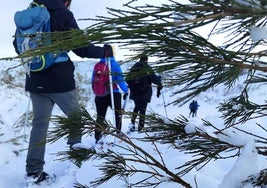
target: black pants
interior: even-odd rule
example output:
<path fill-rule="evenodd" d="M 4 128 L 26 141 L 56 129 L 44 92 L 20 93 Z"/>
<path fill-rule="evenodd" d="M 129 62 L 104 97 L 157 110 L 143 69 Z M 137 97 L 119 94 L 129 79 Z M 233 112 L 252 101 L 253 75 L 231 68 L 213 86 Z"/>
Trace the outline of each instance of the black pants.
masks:
<path fill-rule="evenodd" d="M 194 110 L 192 110 L 191 108 L 189 116 L 192 114 L 192 117 L 196 116 L 197 112 L 197 110 L 192 109 Z"/>
<path fill-rule="evenodd" d="M 111 100 L 111 96 L 109 93 L 109 95 L 102 97 L 95 97 L 95 101 L 97 113 L 97 122 L 101 123 L 100 124 L 104 122 L 105 120 L 106 113 L 109 106 L 112 107 Z M 121 122 L 122 117 L 121 112 L 121 94 L 117 92 L 114 92 L 114 101 L 115 113 L 115 117 L 117 133 L 118 133 L 121 131 L 121 127 L 122 121 Z M 101 131 L 97 130 L 95 130 L 95 139 L 98 140 L 101 138 Z"/>
<path fill-rule="evenodd" d="M 135 106 L 133 112 L 133 116 L 132 120 L 135 121 L 136 116 L 139 115 L 139 124 L 138 129 L 139 131 L 143 129 L 144 128 L 145 118 L 147 105 L 148 103 L 143 100 L 136 99 L 134 100 Z"/>

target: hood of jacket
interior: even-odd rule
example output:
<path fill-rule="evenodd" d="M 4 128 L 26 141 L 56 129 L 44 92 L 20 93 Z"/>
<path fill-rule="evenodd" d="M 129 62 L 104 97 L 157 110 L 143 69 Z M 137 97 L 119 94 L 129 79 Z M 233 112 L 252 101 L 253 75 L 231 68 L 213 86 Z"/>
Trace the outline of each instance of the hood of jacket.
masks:
<path fill-rule="evenodd" d="M 64 3 L 64 0 L 35 0 L 33 1 L 41 5 L 42 3 L 49 11 L 53 11 L 59 9 L 67 9 L 67 8 Z"/>

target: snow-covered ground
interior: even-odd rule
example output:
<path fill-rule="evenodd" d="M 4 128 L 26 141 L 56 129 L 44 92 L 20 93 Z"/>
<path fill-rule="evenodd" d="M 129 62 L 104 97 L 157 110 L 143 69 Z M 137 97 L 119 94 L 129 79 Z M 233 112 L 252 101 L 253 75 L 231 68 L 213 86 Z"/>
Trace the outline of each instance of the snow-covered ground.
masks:
<path fill-rule="evenodd" d="M 28 96 L 24 90 L 24 76 L 21 67 L 5 71 L 17 62 L 10 62 L 0 61 L 0 68 L 1 74 L 0 97 L 1 101 L 0 112 L 0 188 L 7 188 L 11 187 L 16 188 L 23 187 L 25 171 L 25 161 L 29 136 L 30 127 L 24 127 L 24 119 L 28 106 Z M 229 143 L 245 145 L 239 158 L 233 158 L 229 159 L 212 161 L 202 169 L 194 169 L 188 174 L 181 178 L 188 183 L 193 187 L 204 188 L 236 188 L 241 187 L 240 182 L 247 176 L 259 172 L 259 170 L 266 168 L 266 158 L 258 155 L 254 150 L 254 142 L 249 136 L 229 130 L 230 137 L 224 138 L 222 135 L 221 139 L 227 140 Z M 154 89 L 152 101 L 148 107 L 148 113 L 154 112 L 172 119 L 179 115 L 183 115 L 189 118 L 189 125 L 194 127 L 196 126 L 202 129 L 206 129 L 202 124 L 202 118 L 218 126 L 223 126 L 223 122 L 216 108 L 219 103 L 233 95 L 239 92 L 238 85 L 230 91 L 225 92 L 223 87 L 219 87 L 202 94 L 196 99 L 200 105 L 197 117 L 193 118 L 188 117 L 189 113 L 188 104 L 179 107 L 170 105 L 164 108 L 164 104 L 167 104 L 172 101 L 171 94 L 173 89 L 169 88 L 163 88 L 163 95 L 159 98 L 156 97 L 156 90 Z M 55 188 L 73 188 L 75 183 L 88 184 L 101 174 L 96 165 L 104 162 L 100 160 L 92 160 L 84 162 L 80 168 L 77 167 L 69 161 L 60 161 L 57 152 L 64 151 L 68 148 L 66 140 L 62 139 L 52 144 L 47 144 L 45 170 L 46 172 L 56 174 L 57 178 L 55 183 L 48 186 Z M 85 105 L 90 114 L 95 115 L 94 97 L 92 92 L 90 83 L 91 71 L 93 64 L 91 60 L 87 62 L 76 62 L 76 79 L 81 98 L 81 103 Z M 192 156 L 177 151 L 172 149 L 166 145 L 161 145 L 159 148 L 166 162 L 166 165 L 171 169 L 186 161 L 190 160 Z M 266 98 L 266 90 L 261 87 L 250 90 L 250 99 L 258 103 L 262 103 Z M 260 135 L 266 138 L 266 132 L 260 131 L 255 128 L 255 123 L 266 125 L 266 119 L 259 119 L 249 124 L 242 125 L 242 128 Z M 123 179 L 115 178 L 99 187 L 101 188 L 113 188 L 126 187 Z M 149 143 L 138 143 L 151 154 L 157 155 Z M 94 136 L 83 137 L 83 144 L 92 146 L 94 142 Z M 127 132 L 130 120 L 124 115 L 122 131 Z M 165 183 L 158 186 L 161 188 L 176 188 L 182 186 L 175 184 Z M 53 115 L 64 115 L 56 105 L 53 111 Z M 132 111 L 133 106 L 133 102 L 129 101 L 126 108 L 127 111 Z M 131 135 L 133 137 L 142 137 L 142 134 L 136 132 Z M 127 179 L 131 182 L 133 178 L 140 178 L 140 174 Z M 112 121 L 111 113 L 108 113 L 106 119 Z M 128 65 L 123 65 L 122 68 L 126 72 Z M 50 127 L 57 126 L 51 123 Z M 31 112 L 28 117 L 31 118 Z"/>

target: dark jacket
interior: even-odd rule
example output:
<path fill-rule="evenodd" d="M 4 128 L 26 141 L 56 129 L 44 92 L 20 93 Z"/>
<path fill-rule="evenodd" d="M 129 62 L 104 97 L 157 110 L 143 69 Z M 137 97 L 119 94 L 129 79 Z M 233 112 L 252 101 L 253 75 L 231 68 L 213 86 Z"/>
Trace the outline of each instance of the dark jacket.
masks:
<path fill-rule="evenodd" d="M 51 67 L 46 70 L 39 72 L 31 72 L 30 75 L 26 75 L 26 91 L 41 93 L 54 93 L 65 92 L 70 91 L 75 89 L 74 71 L 74 67 L 73 63 L 69 58 L 67 62 L 57 63 Z M 34 0 L 39 4 L 44 4 L 50 12 L 51 28 L 52 31 L 66 31 L 72 29 L 79 29 L 79 28 L 75 19 L 72 12 L 70 12 L 64 4 L 64 0 Z M 104 48 L 91 45 L 90 46 L 72 50 L 75 54 L 83 58 L 85 57 L 90 58 L 100 58 L 104 57 L 105 52 Z M 16 41 L 13 42 L 15 48 L 16 50 Z"/>
<path fill-rule="evenodd" d="M 197 102 L 198 101 L 193 100 L 190 104 L 189 107 L 190 110 L 195 111 L 197 110 L 199 106 Z"/>
<path fill-rule="evenodd" d="M 147 62 L 138 61 L 132 68 L 131 68 L 126 78 L 126 81 L 130 90 L 130 99 L 135 100 L 141 100 L 148 103 L 151 101 L 152 93 L 152 83 L 153 83 L 159 86 L 162 86 L 161 81 L 161 77 L 156 75 L 152 68 L 149 66 Z M 142 85 L 142 89 L 134 84 L 134 83 L 137 77 L 138 80 L 139 78 Z"/>

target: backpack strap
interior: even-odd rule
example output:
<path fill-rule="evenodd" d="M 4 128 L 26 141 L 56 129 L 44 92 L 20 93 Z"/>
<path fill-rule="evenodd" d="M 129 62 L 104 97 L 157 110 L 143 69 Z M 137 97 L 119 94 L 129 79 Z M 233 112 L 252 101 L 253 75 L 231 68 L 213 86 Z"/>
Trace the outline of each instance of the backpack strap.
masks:
<path fill-rule="evenodd" d="M 32 8 L 37 6 L 41 6 L 45 7 L 45 5 L 43 4 L 38 4 L 37 2 L 34 2 L 30 3 L 30 4 L 28 8 Z"/>

